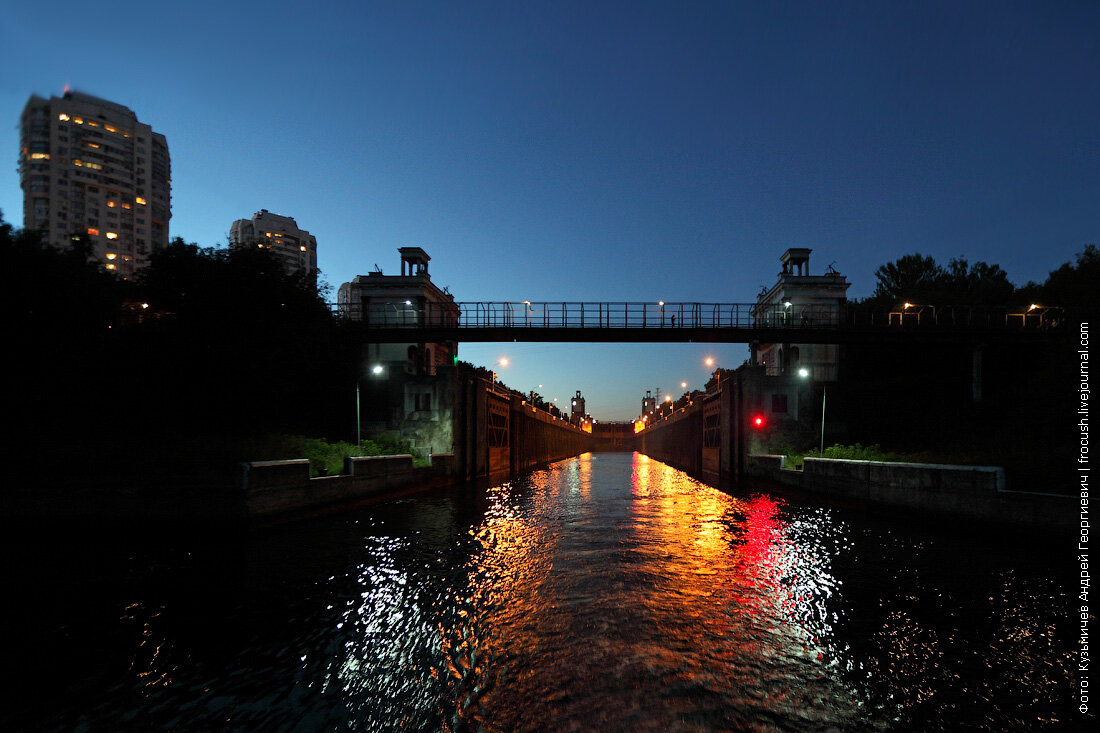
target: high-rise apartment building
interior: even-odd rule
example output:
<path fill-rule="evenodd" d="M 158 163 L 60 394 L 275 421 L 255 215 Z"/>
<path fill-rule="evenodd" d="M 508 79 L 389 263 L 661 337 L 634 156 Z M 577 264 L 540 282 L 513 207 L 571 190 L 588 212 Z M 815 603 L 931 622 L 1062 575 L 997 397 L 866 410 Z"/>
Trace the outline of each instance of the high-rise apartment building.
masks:
<path fill-rule="evenodd" d="M 299 229 L 294 218 L 270 213 L 266 208 L 254 214 L 251 219 L 242 219 L 234 221 L 229 234 L 229 242 L 231 246 L 255 246 L 269 249 L 283 265 L 288 273 L 302 273 L 309 275 L 315 273 L 317 266 L 317 248 L 316 239 L 307 231 Z"/>
<path fill-rule="evenodd" d="M 137 120 L 135 113 L 124 106 L 81 93 L 66 91 L 62 96 L 45 99 L 32 94 L 21 117 L 20 162 L 21 185 L 24 193 L 24 228 L 42 230 L 46 242 L 58 247 L 70 247 L 74 235 L 84 235 L 91 244 L 91 251 L 104 267 L 125 277 L 147 265 L 152 252 L 167 245 L 171 212 L 171 186 L 169 153 L 165 138 Z"/>

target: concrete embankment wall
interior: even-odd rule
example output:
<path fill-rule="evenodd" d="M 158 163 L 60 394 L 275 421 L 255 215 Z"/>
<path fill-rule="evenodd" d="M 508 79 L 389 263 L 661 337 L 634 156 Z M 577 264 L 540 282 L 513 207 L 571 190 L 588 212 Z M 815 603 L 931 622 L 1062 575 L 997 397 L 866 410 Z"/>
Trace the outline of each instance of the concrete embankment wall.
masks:
<path fill-rule="evenodd" d="M 393 491 L 426 485 L 444 485 L 450 482 L 454 471 L 454 456 L 450 454 L 436 454 L 431 457 L 432 463 L 429 467 L 414 467 L 412 455 L 346 458 L 343 474 L 310 479 L 308 459 L 242 463 L 242 513 L 248 516 L 261 517 L 363 499 Z"/>
<path fill-rule="evenodd" d="M 1005 491 L 1004 468 L 935 464 L 926 464 L 807 458 L 801 471 L 786 469 L 784 455 L 754 455 L 747 458 L 746 475 L 827 496 L 865 501 L 878 504 L 944 513 L 979 520 L 1047 528 L 1070 527 L 1076 519 L 1072 497 L 1035 493 Z"/>
<path fill-rule="evenodd" d="M 697 403 L 687 407 L 671 416 L 652 425 L 638 434 L 638 450 L 642 453 L 665 463 L 694 476 L 700 476 L 703 468 L 703 418 L 702 403 Z"/>

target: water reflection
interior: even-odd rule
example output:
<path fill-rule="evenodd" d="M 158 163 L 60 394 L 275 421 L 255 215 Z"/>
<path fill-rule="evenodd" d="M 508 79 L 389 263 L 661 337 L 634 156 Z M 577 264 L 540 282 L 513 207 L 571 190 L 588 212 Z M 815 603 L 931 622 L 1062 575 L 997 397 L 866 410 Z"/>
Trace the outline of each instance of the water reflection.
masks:
<path fill-rule="evenodd" d="M 504 730 L 539 728 L 541 720 L 573 721 L 597 728 L 665 729 L 680 720 L 704 727 L 729 728 L 766 718 L 797 727 L 854 719 L 860 704 L 846 683 L 827 673 L 837 653 L 823 661 L 823 649 L 835 650 L 821 609 L 833 586 L 829 578 L 808 579 L 827 567 L 819 552 L 795 546 L 778 518 L 779 506 L 766 496 L 740 501 L 702 485 L 679 472 L 637 454 L 633 456 L 587 455 L 532 475 L 520 486 L 509 484 L 490 490 L 485 519 L 473 532 L 481 546 L 467 564 L 473 602 L 463 622 L 473 640 L 480 664 L 470 666 L 463 656 L 452 665 L 463 671 L 459 709 L 464 723 Z M 622 492 L 621 468 L 629 468 L 629 494 Z M 813 711 L 828 699 L 828 711 Z"/>
<path fill-rule="evenodd" d="M 489 489 L 454 489 L 224 542 L 130 553 L 75 544 L 69 554 L 52 548 L 37 568 L 8 579 L 16 597 L 38 597 L 42 611 L 22 615 L 12 655 L 14 665 L 44 680 L 64 674 L 63 696 L 52 685 L 17 687 L 29 703 L 6 712 L 3 728 L 76 728 L 376 730 L 621 730 L 1030 729 L 1055 720 L 1071 693 L 1072 629 L 1060 624 L 1065 596 L 1033 549 L 977 544 L 939 532 L 909 530 L 850 511 L 786 503 L 767 493 L 723 494 L 641 454 L 587 454 Z M 66 590 L 51 600 L 31 590 L 63 570 Z"/>

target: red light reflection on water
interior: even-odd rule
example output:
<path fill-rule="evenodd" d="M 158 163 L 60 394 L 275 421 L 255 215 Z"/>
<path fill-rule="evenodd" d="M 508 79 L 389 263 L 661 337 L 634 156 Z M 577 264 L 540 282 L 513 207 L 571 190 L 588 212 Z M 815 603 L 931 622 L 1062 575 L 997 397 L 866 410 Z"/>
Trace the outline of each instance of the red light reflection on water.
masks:
<path fill-rule="evenodd" d="M 782 594 L 774 570 L 780 563 L 780 549 L 776 545 L 776 540 L 782 528 L 777 516 L 779 509 L 778 503 L 770 497 L 756 496 L 741 504 L 745 515 L 743 536 L 744 540 L 739 549 L 735 572 L 739 582 L 734 584 L 733 598 L 742 611 L 754 614 L 761 612 L 760 604 L 775 600 L 771 593 L 762 596 L 760 591 L 769 591 Z M 754 589 L 759 592 L 747 593 L 741 589 Z"/>

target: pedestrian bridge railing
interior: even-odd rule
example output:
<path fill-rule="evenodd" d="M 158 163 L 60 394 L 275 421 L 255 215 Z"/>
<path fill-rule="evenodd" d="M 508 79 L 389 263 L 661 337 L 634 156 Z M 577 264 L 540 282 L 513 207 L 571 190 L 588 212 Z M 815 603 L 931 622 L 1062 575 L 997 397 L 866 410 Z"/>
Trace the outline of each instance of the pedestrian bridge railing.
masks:
<path fill-rule="evenodd" d="M 1043 331 L 1059 328 L 1063 319 L 1062 309 L 1033 306 L 1013 307 L 904 305 L 890 308 L 852 305 L 779 303 L 775 304 L 735 303 L 572 302 L 417 302 L 411 301 L 379 302 L 373 299 L 366 308 L 362 303 L 340 303 L 333 306 L 337 316 L 362 323 L 367 328 L 521 329 L 764 329 L 775 330 L 928 329 Z"/>

